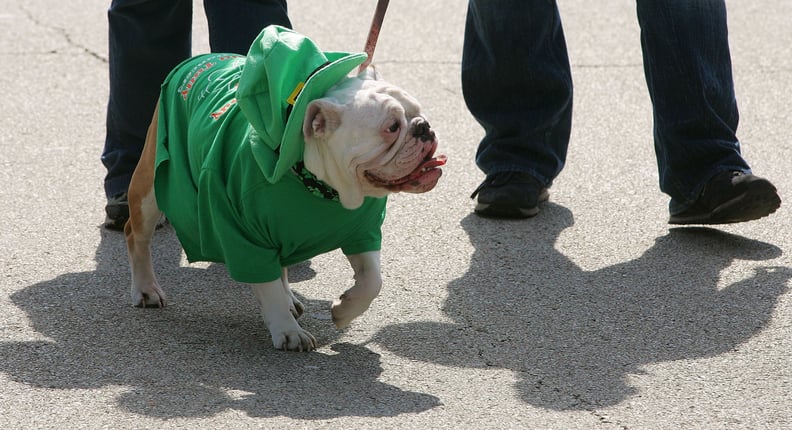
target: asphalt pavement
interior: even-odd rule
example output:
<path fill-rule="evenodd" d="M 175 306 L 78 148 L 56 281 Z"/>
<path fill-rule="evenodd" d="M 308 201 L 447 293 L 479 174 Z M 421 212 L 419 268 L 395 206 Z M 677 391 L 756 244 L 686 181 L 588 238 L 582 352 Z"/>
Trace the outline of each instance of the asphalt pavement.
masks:
<path fill-rule="evenodd" d="M 536 218 L 522 221 L 486 220 L 473 215 L 470 194 L 484 177 L 472 161 L 482 132 L 465 107 L 460 88 L 460 65 L 466 1 L 391 1 L 373 61 L 384 78 L 405 88 L 423 103 L 449 161 L 437 189 L 422 195 L 394 195 L 389 201 L 382 254 L 384 289 L 367 313 L 345 330 L 336 330 L 329 318 L 329 303 L 352 284 L 352 272 L 340 251 L 323 255 L 293 269 L 293 288 L 308 307 L 301 323 L 316 336 L 320 348 L 314 353 L 275 352 L 249 289 L 230 280 L 221 264 L 187 263 L 170 227 L 156 232 L 156 268 L 172 304 L 163 310 L 131 308 L 124 235 L 104 230 L 101 152 L 107 96 L 107 0 L 3 0 L 0 8 L 0 428 L 9 429 L 243 429 L 248 428 L 407 429 L 792 429 L 792 205 L 792 116 L 789 105 L 792 89 L 792 0 L 728 1 L 731 46 L 741 122 L 738 134 L 753 170 L 778 185 L 783 202 L 778 212 L 760 221 L 712 228 L 673 228 L 667 222 L 667 198 L 659 191 L 652 141 L 651 106 L 644 82 L 634 1 L 560 1 L 575 84 L 575 113 L 567 166 L 551 188 L 551 199 Z M 375 5 L 374 0 L 292 0 L 288 3 L 295 29 L 313 38 L 324 50 L 362 50 Z M 207 52 L 208 38 L 201 2 L 196 2 L 194 53 Z"/>

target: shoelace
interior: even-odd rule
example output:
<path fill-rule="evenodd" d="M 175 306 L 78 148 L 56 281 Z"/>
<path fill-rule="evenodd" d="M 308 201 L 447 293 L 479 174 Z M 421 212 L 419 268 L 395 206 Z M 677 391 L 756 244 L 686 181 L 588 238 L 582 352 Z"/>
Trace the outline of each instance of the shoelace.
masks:
<path fill-rule="evenodd" d="M 496 186 L 502 185 L 509 182 L 515 175 L 519 174 L 518 172 L 510 171 L 501 172 L 490 175 L 488 175 L 485 179 L 474 191 L 471 195 L 470 198 L 474 200 L 481 190 L 486 187 L 491 185 Z"/>

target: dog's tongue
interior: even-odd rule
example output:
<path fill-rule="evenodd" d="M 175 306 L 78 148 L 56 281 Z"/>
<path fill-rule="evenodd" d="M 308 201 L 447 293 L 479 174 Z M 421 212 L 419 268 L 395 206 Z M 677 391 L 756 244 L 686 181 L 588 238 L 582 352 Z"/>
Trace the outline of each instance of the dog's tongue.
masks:
<path fill-rule="evenodd" d="M 442 174 L 442 170 L 437 167 L 445 165 L 447 161 L 447 157 L 441 154 L 435 157 L 428 159 L 412 172 L 408 175 L 394 182 L 390 188 L 396 191 L 419 193 L 425 192 L 431 190 L 436 184 Z"/>
<path fill-rule="evenodd" d="M 446 164 L 447 160 L 447 156 L 443 154 L 440 154 L 424 163 L 421 168 L 430 168 L 442 166 Z"/>
<path fill-rule="evenodd" d="M 417 179 L 426 174 L 430 170 L 435 168 L 446 164 L 447 158 L 446 156 L 441 154 L 433 158 L 429 159 L 422 164 L 418 166 L 415 170 L 408 175 L 394 182 L 400 183 L 406 183 L 411 182 Z"/>

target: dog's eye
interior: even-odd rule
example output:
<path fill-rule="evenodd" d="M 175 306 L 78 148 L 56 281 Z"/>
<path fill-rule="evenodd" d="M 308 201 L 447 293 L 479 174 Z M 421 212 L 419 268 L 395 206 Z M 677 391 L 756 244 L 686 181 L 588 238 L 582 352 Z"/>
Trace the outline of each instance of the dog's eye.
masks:
<path fill-rule="evenodd" d="M 394 121 L 394 122 L 391 126 L 387 128 L 387 132 L 391 133 L 395 133 L 399 131 L 400 127 L 400 122 L 398 121 Z"/>

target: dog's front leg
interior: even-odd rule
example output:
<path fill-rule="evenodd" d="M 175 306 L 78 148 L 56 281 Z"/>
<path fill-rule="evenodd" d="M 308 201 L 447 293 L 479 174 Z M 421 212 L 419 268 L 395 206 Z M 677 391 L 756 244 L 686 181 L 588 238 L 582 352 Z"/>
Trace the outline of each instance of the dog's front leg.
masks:
<path fill-rule="evenodd" d="M 281 279 L 270 282 L 251 284 L 252 289 L 261 306 L 262 317 L 271 335 L 273 344 L 276 349 L 292 351 L 310 351 L 316 349 L 316 340 L 311 334 L 300 327 L 292 312 L 294 305 Z"/>
<path fill-rule="evenodd" d="M 380 265 L 380 251 L 375 251 L 347 256 L 354 271 L 355 284 L 341 295 L 333 304 L 331 310 L 333 321 L 338 328 L 348 325 L 352 320 L 360 315 L 367 309 L 374 298 L 379 294 L 382 284 Z"/>

